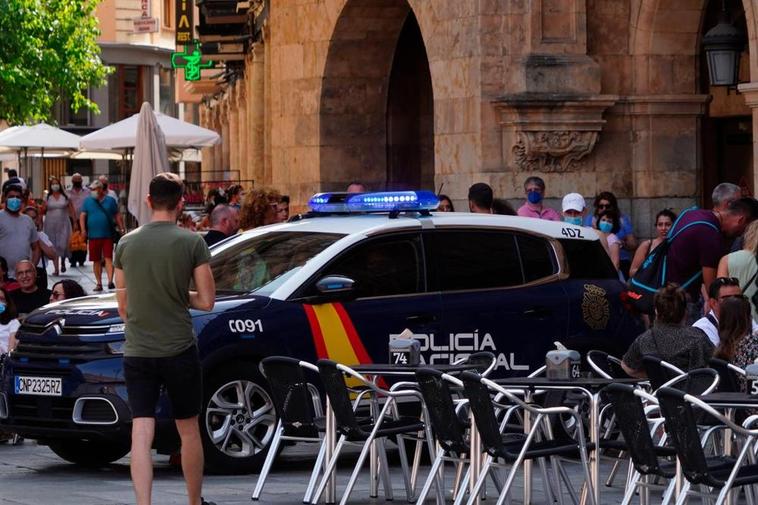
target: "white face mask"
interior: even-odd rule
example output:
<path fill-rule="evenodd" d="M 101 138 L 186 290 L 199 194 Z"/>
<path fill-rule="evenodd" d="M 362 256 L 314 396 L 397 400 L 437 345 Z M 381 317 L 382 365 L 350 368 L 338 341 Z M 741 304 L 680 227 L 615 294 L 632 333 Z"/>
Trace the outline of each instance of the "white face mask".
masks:
<path fill-rule="evenodd" d="M 60 185 L 58 184 L 52 184 L 51 186 L 51 190 L 54 192 L 56 192 L 60 191 Z"/>
<path fill-rule="evenodd" d="M 92 190 L 91 192 L 91 196 L 94 198 L 99 198 L 99 192 L 96 190 Z"/>

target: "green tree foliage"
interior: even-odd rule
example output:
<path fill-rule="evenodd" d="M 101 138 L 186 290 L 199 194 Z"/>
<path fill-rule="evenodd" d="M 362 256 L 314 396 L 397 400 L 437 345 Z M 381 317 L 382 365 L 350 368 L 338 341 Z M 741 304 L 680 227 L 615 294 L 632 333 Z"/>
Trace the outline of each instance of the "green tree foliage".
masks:
<path fill-rule="evenodd" d="M 68 97 L 74 110 L 84 107 L 99 112 L 96 104 L 87 98 L 86 91 L 89 86 L 96 87 L 103 85 L 110 70 L 99 58 L 100 50 L 96 40 L 99 35 L 98 21 L 94 13 L 99 0 L 0 0 L 0 118 L 14 124 L 51 119 L 54 104 L 63 97 Z"/>

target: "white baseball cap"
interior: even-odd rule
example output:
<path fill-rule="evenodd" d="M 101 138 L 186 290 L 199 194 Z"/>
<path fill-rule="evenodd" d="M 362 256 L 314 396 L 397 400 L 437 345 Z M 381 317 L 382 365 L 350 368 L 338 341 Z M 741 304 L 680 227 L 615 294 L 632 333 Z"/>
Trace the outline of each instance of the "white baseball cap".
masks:
<path fill-rule="evenodd" d="M 563 197 L 562 204 L 562 208 L 563 212 L 570 210 L 578 211 L 579 212 L 583 212 L 586 206 L 585 200 L 583 196 L 577 193 L 569 193 Z"/>

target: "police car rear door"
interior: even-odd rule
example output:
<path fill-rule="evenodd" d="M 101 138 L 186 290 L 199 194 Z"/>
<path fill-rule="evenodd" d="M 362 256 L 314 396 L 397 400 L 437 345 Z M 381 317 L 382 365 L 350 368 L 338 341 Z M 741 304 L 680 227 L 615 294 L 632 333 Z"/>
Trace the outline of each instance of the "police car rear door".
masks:
<path fill-rule="evenodd" d="M 545 352 L 552 347 L 552 342 L 563 338 L 566 334 L 568 304 L 565 292 L 558 279 L 558 263 L 550 242 L 545 238 L 507 230 L 439 229 L 425 233 L 425 243 L 429 245 L 435 288 L 441 291 L 443 313 L 441 330 L 421 346 L 429 361 L 436 362 L 449 362 L 472 352 L 489 350 L 498 357 L 497 375 L 526 375 L 529 370 L 543 363 Z"/>

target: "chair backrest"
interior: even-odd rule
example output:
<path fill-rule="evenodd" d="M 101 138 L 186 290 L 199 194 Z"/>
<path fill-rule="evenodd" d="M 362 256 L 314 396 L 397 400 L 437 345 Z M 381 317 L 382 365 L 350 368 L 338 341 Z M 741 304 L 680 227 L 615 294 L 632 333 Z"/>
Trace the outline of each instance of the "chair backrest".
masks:
<path fill-rule="evenodd" d="M 662 387 L 656 393 L 665 421 L 666 429 L 670 441 L 677 453 L 685 477 L 693 484 L 707 483 L 708 471 L 705 454 L 701 445 L 700 435 L 697 425 L 697 417 L 690 404 L 684 399 L 685 393 L 679 390 L 667 387 Z"/>
<path fill-rule="evenodd" d="M 658 457 L 657 457 L 648 422 L 641 399 L 635 393 L 635 387 L 627 384 L 611 384 L 604 389 L 604 393 L 609 400 L 616 415 L 616 423 L 627 444 L 632 461 L 636 470 L 645 475 L 661 475 Z"/>
<path fill-rule="evenodd" d="M 683 392 L 684 393 L 696 396 L 709 393 L 714 391 L 720 383 L 720 376 L 718 372 L 711 368 L 701 368 L 691 370 L 685 374 L 675 378 L 667 383 L 666 386 Z"/>
<path fill-rule="evenodd" d="M 465 358 L 455 361 L 454 364 L 461 364 L 465 363 L 475 365 L 477 372 L 486 377 L 495 367 L 497 363 L 497 358 L 493 353 L 486 351 L 479 351 L 470 354 Z"/>
<path fill-rule="evenodd" d="M 331 408 L 334 414 L 338 431 L 350 438 L 354 436 L 361 437 L 363 432 L 360 428 L 354 413 L 348 390 L 343 372 L 337 368 L 337 363 L 331 360 L 322 359 L 317 362 L 317 366 L 319 370 L 319 375 L 322 381 L 327 395 L 330 401 Z"/>
<path fill-rule="evenodd" d="M 465 427 L 457 416 L 456 409 L 448 384 L 442 376 L 442 372 L 429 368 L 422 368 L 416 371 L 416 378 L 428 412 L 430 421 L 435 437 L 444 450 L 460 454 L 468 452 L 468 447 L 465 441 Z"/>
<path fill-rule="evenodd" d="M 483 449 L 489 454 L 496 457 L 503 447 L 502 437 L 499 428 L 499 424 L 496 418 L 492 401 L 489 389 L 482 383 L 479 375 L 469 372 L 462 372 L 459 377 L 464 385 L 464 394 L 469 402 L 469 407 L 474 416 L 476 427 L 480 435 Z"/>
<path fill-rule="evenodd" d="M 314 421 L 313 399 L 298 359 L 276 356 L 264 358 L 261 363 L 261 370 L 269 385 L 273 402 L 278 416 L 282 423 L 285 435 L 293 436 L 318 438 L 319 434 Z"/>
<path fill-rule="evenodd" d="M 626 374 L 621 366 L 621 360 L 602 351 L 596 350 L 590 350 L 586 355 L 586 359 L 588 364 L 593 371 L 604 378 L 629 378 L 628 374 Z"/>
<path fill-rule="evenodd" d="M 717 358 L 711 358 L 709 362 L 709 367 L 717 371 L 720 379 L 718 390 L 721 392 L 738 392 L 741 390 L 740 385 L 739 373 L 730 367 L 728 362 Z"/>
<path fill-rule="evenodd" d="M 672 365 L 666 363 L 659 357 L 651 355 L 645 355 L 642 359 L 644 367 L 653 389 L 658 389 L 670 380 L 684 373 L 677 373 Z"/>

